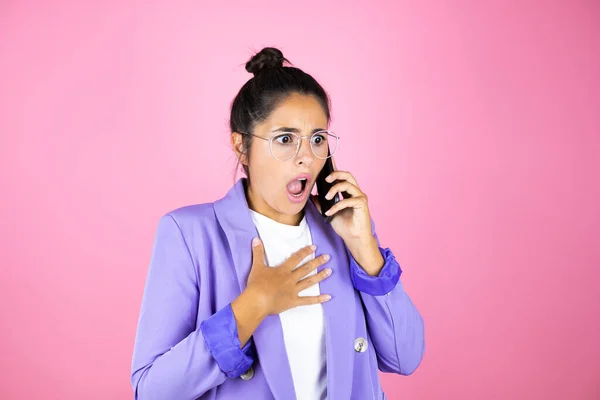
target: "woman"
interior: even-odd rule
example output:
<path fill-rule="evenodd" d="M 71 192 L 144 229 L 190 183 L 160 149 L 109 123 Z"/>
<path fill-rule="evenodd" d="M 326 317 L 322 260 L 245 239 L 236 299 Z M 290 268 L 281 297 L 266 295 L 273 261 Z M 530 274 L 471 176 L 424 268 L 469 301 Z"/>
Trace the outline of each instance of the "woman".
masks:
<path fill-rule="evenodd" d="M 349 195 L 330 210 L 333 219 L 328 224 L 321 214 L 318 199 L 309 195 L 328 156 L 335 151 L 337 137 L 329 129 L 329 99 L 324 89 L 309 75 L 291 66 L 278 49 L 265 48 L 246 63 L 246 69 L 255 75 L 237 93 L 231 109 L 231 143 L 247 176 L 238 180 L 225 197 L 213 203 L 188 206 L 167 213 L 159 221 L 140 314 L 132 365 L 131 382 L 137 399 L 287 399 L 312 400 L 385 399 L 377 370 L 405 375 L 411 374 L 421 362 L 424 349 L 423 320 L 399 282 L 401 270 L 390 249 L 381 248 L 369 213 L 367 198 L 349 172 L 335 171 L 327 179 L 342 181 L 334 186 L 327 197 L 346 191 Z"/>

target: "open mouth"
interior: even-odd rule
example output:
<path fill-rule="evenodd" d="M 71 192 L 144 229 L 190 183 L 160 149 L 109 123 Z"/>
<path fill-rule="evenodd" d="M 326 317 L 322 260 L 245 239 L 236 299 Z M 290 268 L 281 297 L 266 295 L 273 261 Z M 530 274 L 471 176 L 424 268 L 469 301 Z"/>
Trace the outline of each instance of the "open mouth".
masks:
<path fill-rule="evenodd" d="M 287 185 L 287 188 L 290 194 L 295 197 L 299 198 L 303 196 L 307 186 L 308 181 L 307 178 L 300 178 L 291 182 Z"/>

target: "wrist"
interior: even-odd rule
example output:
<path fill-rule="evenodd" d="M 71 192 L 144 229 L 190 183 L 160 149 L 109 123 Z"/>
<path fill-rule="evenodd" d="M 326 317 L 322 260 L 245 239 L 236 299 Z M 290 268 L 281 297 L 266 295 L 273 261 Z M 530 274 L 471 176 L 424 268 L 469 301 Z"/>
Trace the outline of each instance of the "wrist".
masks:
<path fill-rule="evenodd" d="M 269 309 L 267 296 L 258 289 L 252 286 L 248 286 L 239 297 L 247 304 L 247 306 L 251 311 L 253 315 L 257 318 L 259 323 L 266 318 L 269 314 Z"/>
<path fill-rule="evenodd" d="M 385 261 L 382 256 L 376 239 L 372 235 L 364 239 L 360 239 L 349 244 L 348 247 L 357 264 L 361 266 L 369 276 L 377 276 L 381 271 L 384 265 Z"/>

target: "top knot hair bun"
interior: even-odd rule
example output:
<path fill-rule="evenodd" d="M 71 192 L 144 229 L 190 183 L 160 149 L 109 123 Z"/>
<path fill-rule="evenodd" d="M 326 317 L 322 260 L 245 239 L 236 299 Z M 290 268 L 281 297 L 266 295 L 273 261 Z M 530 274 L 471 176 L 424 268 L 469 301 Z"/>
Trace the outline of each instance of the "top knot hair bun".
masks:
<path fill-rule="evenodd" d="M 246 64 L 245 69 L 250 73 L 256 76 L 263 71 L 268 69 L 279 68 L 283 67 L 284 62 L 290 63 L 283 55 L 279 49 L 271 47 L 267 47 L 262 49 L 259 53 L 255 54 Z"/>

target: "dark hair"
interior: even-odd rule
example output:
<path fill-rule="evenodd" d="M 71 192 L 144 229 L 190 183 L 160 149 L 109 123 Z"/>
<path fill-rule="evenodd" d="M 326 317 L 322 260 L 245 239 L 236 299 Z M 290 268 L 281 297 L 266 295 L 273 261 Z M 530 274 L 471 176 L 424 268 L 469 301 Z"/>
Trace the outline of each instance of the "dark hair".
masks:
<path fill-rule="evenodd" d="M 271 113 L 285 98 L 294 93 L 314 96 L 320 103 L 326 115 L 328 123 L 330 119 L 330 100 L 328 95 L 322 87 L 312 76 L 293 66 L 283 55 L 279 49 L 271 47 L 266 47 L 252 57 L 245 65 L 245 69 L 255 76 L 247 81 L 240 90 L 231 104 L 230 127 L 231 132 L 252 133 L 256 125 L 268 118 Z M 248 160 L 250 152 L 253 136 L 244 134 L 242 140 L 244 152 Z M 244 164 L 243 169 L 249 180 L 249 168 Z M 239 168 L 240 160 L 238 160 L 235 171 Z M 290 65 L 284 67 L 284 62 Z"/>

